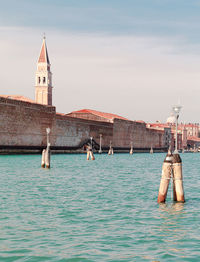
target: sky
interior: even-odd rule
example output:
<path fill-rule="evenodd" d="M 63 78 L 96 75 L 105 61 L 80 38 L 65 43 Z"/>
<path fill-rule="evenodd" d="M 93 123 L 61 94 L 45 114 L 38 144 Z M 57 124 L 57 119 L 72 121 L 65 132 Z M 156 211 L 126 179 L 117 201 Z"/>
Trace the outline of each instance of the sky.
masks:
<path fill-rule="evenodd" d="M 132 120 L 143 120 L 147 122 L 165 122 L 171 111 L 172 106 L 180 102 L 182 106 L 180 116 L 180 122 L 200 122 L 199 112 L 200 80 L 200 0 L 194 0 L 55 0 L 0 0 L 0 77 L 1 81 L 0 88 L 0 94 L 9 95 L 23 95 L 34 100 L 34 92 L 36 65 L 40 50 L 43 36 L 45 32 L 53 79 L 53 103 L 56 107 L 58 112 L 66 113 L 85 108 L 118 114 Z"/>

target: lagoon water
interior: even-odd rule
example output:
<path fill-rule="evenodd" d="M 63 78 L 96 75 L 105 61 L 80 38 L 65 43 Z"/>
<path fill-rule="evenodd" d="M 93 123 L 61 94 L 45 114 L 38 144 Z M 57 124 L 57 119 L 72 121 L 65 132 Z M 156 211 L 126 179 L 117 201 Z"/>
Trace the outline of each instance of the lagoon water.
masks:
<path fill-rule="evenodd" d="M 106 154 L 96 155 L 96 161 L 86 161 L 86 155 L 81 154 L 73 155 L 52 155 L 51 162 L 52 168 L 48 170 L 40 168 L 41 156 L 37 155 L 22 155 L 0 156 L 0 261 L 77 261 L 159 261 L 200 261 L 200 154 L 182 154 L 184 186 L 186 203 L 173 203 L 171 199 L 171 185 L 169 190 L 166 204 L 157 204 L 157 198 L 161 175 L 161 169 L 165 154 L 116 154 L 110 157 Z"/>

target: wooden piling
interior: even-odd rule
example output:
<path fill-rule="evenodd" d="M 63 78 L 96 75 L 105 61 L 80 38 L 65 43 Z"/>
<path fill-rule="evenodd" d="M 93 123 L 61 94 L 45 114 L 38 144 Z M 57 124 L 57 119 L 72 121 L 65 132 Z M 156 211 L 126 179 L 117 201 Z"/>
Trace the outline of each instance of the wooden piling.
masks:
<path fill-rule="evenodd" d="M 130 152 L 129 152 L 132 156 L 133 152 L 133 142 L 131 140 L 130 147 Z"/>
<path fill-rule="evenodd" d="M 172 154 L 170 150 L 168 150 L 168 152 L 164 160 L 162 168 L 162 176 L 161 178 L 159 190 L 157 202 L 160 203 L 165 202 L 167 195 L 167 193 L 171 176 L 172 170 L 172 162 L 173 158 Z"/>
<path fill-rule="evenodd" d="M 90 151 L 90 154 L 91 160 L 95 160 L 95 158 L 93 152 L 94 151 Z"/>
<path fill-rule="evenodd" d="M 182 161 L 180 155 L 178 153 L 173 155 L 172 167 L 173 175 L 173 181 L 174 197 L 174 201 L 183 202 L 185 202 L 184 194 L 183 183 L 182 166 Z"/>
<path fill-rule="evenodd" d="M 153 154 L 153 147 L 151 145 L 150 154 Z"/>
<path fill-rule="evenodd" d="M 110 141 L 110 147 L 108 152 L 108 156 L 109 155 L 113 154 L 112 155 L 114 154 L 112 146 L 112 141 Z"/>
<path fill-rule="evenodd" d="M 45 162 L 46 168 L 50 168 L 50 143 L 48 143 L 47 149 L 45 151 Z"/>
<path fill-rule="evenodd" d="M 91 160 L 95 160 L 95 159 L 92 148 L 91 146 L 88 146 L 87 151 L 87 160 L 90 160 L 91 157 Z"/>
<path fill-rule="evenodd" d="M 45 168 L 45 154 L 46 150 L 44 148 L 42 152 L 42 156 L 41 167 L 44 168 Z"/>
<path fill-rule="evenodd" d="M 90 151 L 88 149 L 87 154 L 87 160 L 91 159 L 90 158 Z"/>

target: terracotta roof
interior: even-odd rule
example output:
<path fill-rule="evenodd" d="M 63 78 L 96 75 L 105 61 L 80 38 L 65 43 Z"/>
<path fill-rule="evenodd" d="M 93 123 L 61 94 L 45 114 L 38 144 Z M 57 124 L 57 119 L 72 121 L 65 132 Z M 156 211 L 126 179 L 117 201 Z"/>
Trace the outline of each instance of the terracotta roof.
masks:
<path fill-rule="evenodd" d="M 31 103 L 35 103 L 37 102 L 26 97 L 18 95 L 0 95 L 0 97 L 6 98 L 10 99 L 23 101 Z"/>
<path fill-rule="evenodd" d="M 186 139 L 189 140 L 196 141 L 200 142 L 200 138 L 194 136 L 190 136 Z"/>
<path fill-rule="evenodd" d="M 146 124 L 146 122 L 142 120 L 136 120 L 135 122 Z"/>
<path fill-rule="evenodd" d="M 180 127 L 189 127 L 196 128 L 200 127 L 198 124 L 194 124 L 190 123 L 191 124 L 179 124 Z"/>
<path fill-rule="evenodd" d="M 56 112 L 56 115 L 66 116 L 66 114 L 62 113 Z"/>
<path fill-rule="evenodd" d="M 45 63 L 50 64 L 48 54 L 46 45 L 46 41 L 44 37 L 43 40 L 43 41 L 41 49 L 40 54 L 38 61 L 38 63 Z"/>
<path fill-rule="evenodd" d="M 148 123 L 147 125 L 152 128 L 157 128 L 155 127 L 160 128 L 169 128 L 170 126 L 170 124 L 166 123 Z"/>
<path fill-rule="evenodd" d="M 115 118 L 124 120 L 128 120 L 128 119 L 121 116 L 115 114 L 102 112 L 94 110 L 88 109 L 81 109 L 83 110 L 74 111 L 69 114 L 76 113 L 84 113 L 82 114 L 88 113 L 104 118 L 109 120 L 113 120 Z"/>

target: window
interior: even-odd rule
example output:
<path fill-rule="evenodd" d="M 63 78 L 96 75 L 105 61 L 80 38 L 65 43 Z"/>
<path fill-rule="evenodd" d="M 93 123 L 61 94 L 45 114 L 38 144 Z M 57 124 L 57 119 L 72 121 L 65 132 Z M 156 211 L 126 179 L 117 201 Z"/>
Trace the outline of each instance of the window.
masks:
<path fill-rule="evenodd" d="M 43 84 L 45 84 L 46 80 L 45 76 L 44 78 L 43 76 Z"/>
<path fill-rule="evenodd" d="M 41 80 L 39 76 L 38 78 L 38 84 L 39 82 L 39 85 Z"/>

